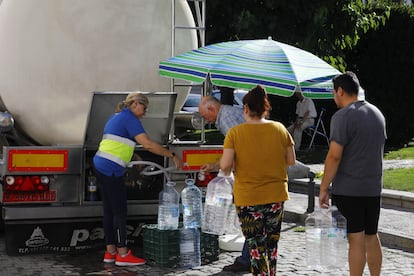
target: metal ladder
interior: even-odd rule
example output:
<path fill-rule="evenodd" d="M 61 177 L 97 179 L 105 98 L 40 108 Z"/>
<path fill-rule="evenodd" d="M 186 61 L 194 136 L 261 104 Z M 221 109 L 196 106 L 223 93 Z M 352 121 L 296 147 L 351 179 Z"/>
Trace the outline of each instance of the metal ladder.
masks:
<path fill-rule="evenodd" d="M 171 12 L 172 10 L 171 18 L 172 22 L 171 23 L 172 28 L 171 33 L 172 40 L 171 43 L 171 57 L 176 55 L 175 51 L 176 45 L 176 30 L 183 30 L 196 31 L 197 35 L 198 47 L 205 47 L 205 33 L 206 29 L 205 25 L 206 7 L 206 0 L 186 0 L 192 12 L 195 23 L 195 26 L 185 26 L 177 25 L 176 18 L 176 0 L 171 0 Z M 174 78 L 171 78 L 170 83 L 170 87 L 171 91 L 176 91 L 176 87 L 200 87 L 202 97 L 206 95 L 209 88 L 208 85 L 208 81 L 204 81 L 203 84 L 196 84 L 181 82 L 176 81 Z M 204 119 L 202 119 L 202 125 L 200 141 L 203 144 L 206 140 L 205 134 Z"/>
<path fill-rule="evenodd" d="M 171 5 L 172 16 L 171 14 L 172 24 L 171 22 L 172 29 L 171 38 L 172 36 L 171 47 L 171 57 L 176 55 L 175 51 L 176 45 L 176 31 L 180 29 L 189 30 L 196 30 L 197 32 L 198 43 L 198 47 L 205 47 L 205 30 L 206 32 L 205 24 L 206 4 L 206 0 L 186 0 L 193 14 L 195 22 L 195 26 L 185 26 L 177 25 L 176 21 L 175 10 L 176 4 L 176 0 L 171 1 L 172 7 Z M 171 81 L 171 91 L 175 91 L 175 87 L 183 87 L 203 86 L 198 84 L 178 83 L 172 78 Z"/>

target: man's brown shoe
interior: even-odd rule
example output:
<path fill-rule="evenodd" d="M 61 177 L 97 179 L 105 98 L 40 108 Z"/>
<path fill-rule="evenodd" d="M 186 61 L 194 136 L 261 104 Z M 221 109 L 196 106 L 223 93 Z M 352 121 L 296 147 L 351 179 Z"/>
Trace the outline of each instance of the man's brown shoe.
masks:
<path fill-rule="evenodd" d="M 244 265 L 240 263 L 237 261 L 236 260 L 233 264 L 226 266 L 223 269 L 223 271 L 242 272 L 245 271 L 250 271 L 250 266 Z"/>

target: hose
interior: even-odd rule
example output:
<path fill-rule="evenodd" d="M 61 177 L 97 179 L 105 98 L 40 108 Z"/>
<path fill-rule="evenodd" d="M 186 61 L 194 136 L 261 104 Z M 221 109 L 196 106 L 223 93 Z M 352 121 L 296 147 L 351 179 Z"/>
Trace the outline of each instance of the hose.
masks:
<path fill-rule="evenodd" d="M 141 161 L 132 161 L 128 163 L 128 167 L 131 167 L 135 165 L 147 165 L 140 173 L 141 175 L 150 176 L 157 175 L 163 173 L 164 173 L 165 176 L 167 180 L 167 182 L 170 182 L 170 178 L 168 172 L 175 170 L 175 167 L 171 167 L 165 168 L 158 164 L 150 161 L 145 161 L 139 160 Z M 154 170 L 154 167 L 158 169 L 159 170 Z"/>

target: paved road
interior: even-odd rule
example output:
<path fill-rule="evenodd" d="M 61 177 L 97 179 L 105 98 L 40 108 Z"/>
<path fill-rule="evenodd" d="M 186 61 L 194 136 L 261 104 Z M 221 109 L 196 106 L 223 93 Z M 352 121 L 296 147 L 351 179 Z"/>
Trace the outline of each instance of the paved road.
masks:
<path fill-rule="evenodd" d="M 85 254 L 69 255 L 44 254 L 24 256 L 7 256 L 5 252 L 4 235 L 0 233 L 0 276 L 29 275 L 61 276 L 88 275 L 116 275 L 121 276 L 149 275 L 153 276 L 164 275 L 192 275 L 196 276 L 221 275 L 251 275 L 247 273 L 236 274 L 223 272 L 222 268 L 226 265 L 231 264 L 240 252 L 222 252 L 219 256 L 219 260 L 210 264 L 194 269 L 178 269 L 162 268 L 145 265 L 137 267 L 121 268 L 111 265 L 102 264 L 103 251 L 92 251 Z M 286 276 L 301 275 L 349 275 L 346 267 L 332 271 L 313 270 L 306 267 L 305 260 L 306 255 L 305 246 L 305 233 L 296 231 L 297 223 L 284 222 L 281 239 L 279 244 L 278 265 L 278 275 Z M 414 232 L 414 213 L 400 210 L 384 209 L 381 214 L 380 229 L 386 233 L 390 241 L 400 234 L 408 237 L 408 247 L 413 248 Z M 414 251 L 409 251 L 383 246 L 383 266 L 382 275 L 388 276 L 401 275 L 414 275 Z M 307 199 L 306 195 L 292 194 L 292 198 L 287 202 L 286 210 L 293 214 L 303 214 L 306 209 Z M 139 255 L 139 248 L 131 248 Z M 364 276 L 369 274 L 366 269 Z"/>
<path fill-rule="evenodd" d="M 219 260 L 208 265 L 202 266 L 196 269 L 189 270 L 162 268 L 145 265 L 137 267 L 119 268 L 113 265 L 104 265 L 102 262 L 103 251 L 94 251 L 81 255 L 76 256 L 47 254 L 24 256 L 18 256 L 10 257 L 5 254 L 4 241 L 3 235 L 0 239 L 0 275 L 10 276 L 15 275 L 111 275 L 131 276 L 136 275 L 197 275 L 201 276 L 214 275 L 249 275 L 249 273 L 244 273 L 235 274 L 222 272 L 223 266 L 232 263 L 239 252 L 224 252 L 219 255 Z M 278 269 L 278 275 L 349 275 L 345 266 L 344 269 L 332 271 L 324 271 L 312 270 L 307 268 L 305 262 L 306 253 L 305 248 L 305 233 L 295 231 L 297 225 L 294 223 L 284 223 L 279 249 Z M 401 250 L 384 247 L 383 275 L 414 275 L 414 252 L 409 253 Z M 367 271 L 363 275 L 370 275 Z"/>

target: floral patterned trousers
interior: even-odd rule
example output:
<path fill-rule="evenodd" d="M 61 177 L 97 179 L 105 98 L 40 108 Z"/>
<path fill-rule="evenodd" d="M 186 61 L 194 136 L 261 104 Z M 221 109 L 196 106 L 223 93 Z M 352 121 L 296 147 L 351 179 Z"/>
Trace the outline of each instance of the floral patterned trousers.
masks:
<path fill-rule="evenodd" d="M 237 213 L 241 224 L 241 228 L 249 248 L 251 264 L 251 271 L 253 275 L 265 275 L 272 276 L 276 274 L 277 254 L 278 242 L 280 237 L 282 218 L 283 220 L 284 203 L 282 202 L 268 204 L 251 206 L 240 206 L 236 207 Z"/>

